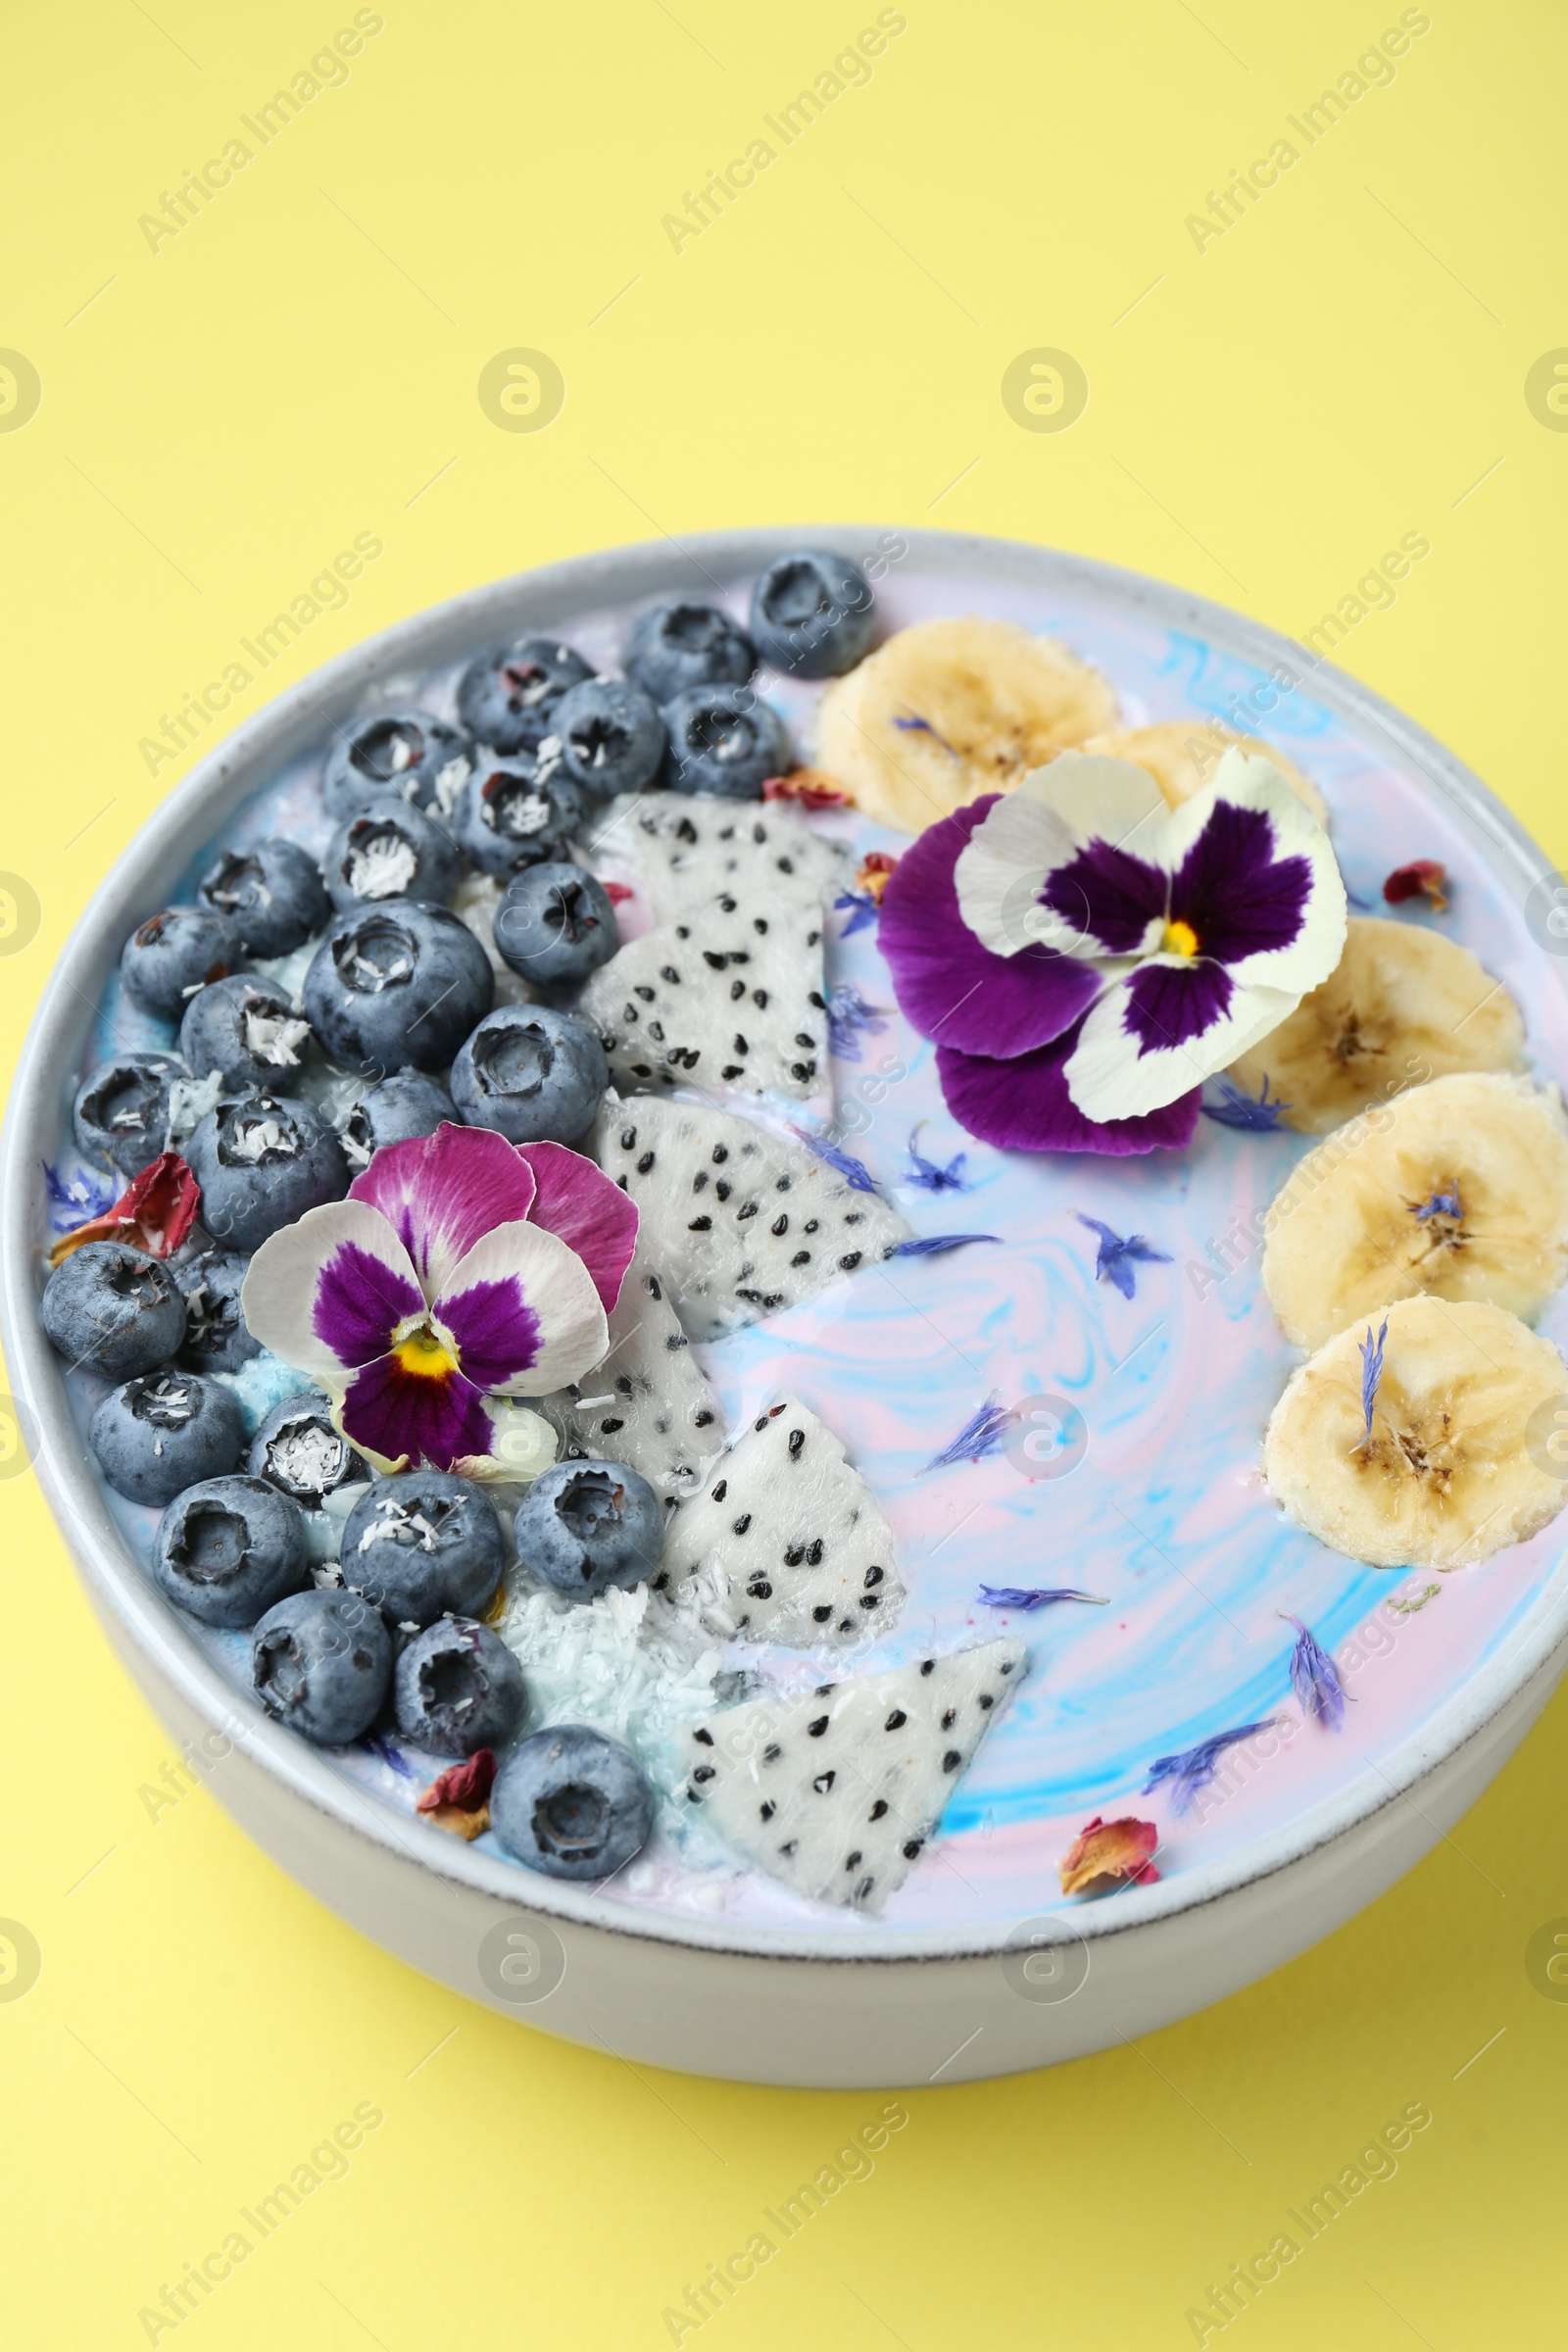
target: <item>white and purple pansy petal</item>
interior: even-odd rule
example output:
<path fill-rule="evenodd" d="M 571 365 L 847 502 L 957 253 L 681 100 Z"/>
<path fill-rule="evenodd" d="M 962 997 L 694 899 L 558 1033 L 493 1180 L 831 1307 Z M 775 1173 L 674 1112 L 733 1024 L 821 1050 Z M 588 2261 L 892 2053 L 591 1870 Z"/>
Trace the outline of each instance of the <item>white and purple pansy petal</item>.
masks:
<path fill-rule="evenodd" d="M 1172 932 L 1184 924 L 1197 940 L 1196 951 L 1181 941 L 1183 951 L 1222 962 L 1237 985 L 1282 991 L 1298 999 L 1328 976 L 1343 955 L 1347 929 L 1347 898 L 1334 854 L 1322 827 L 1285 778 L 1264 759 L 1234 748 L 1224 753 L 1209 792 L 1200 792 L 1172 812 L 1166 857 L 1171 874 L 1169 919 Z"/>
<path fill-rule="evenodd" d="M 1092 967 L 1034 944 L 1004 957 L 988 948 L 961 918 L 955 876 L 966 848 L 999 802 L 995 796 L 980 799 L 928 828 L 900 858 L 884 889 L 877 941 L 889 966 L 901 1010 L 916 1029 L 943 1048 L 1005 1057 L 1030 1052 L 1066 1032 L 1095 999 L 1102 984 Z"/>
<path fill-rule="evenodd" d="M 1222 965 L 1163 956 L 1145 959 L 1134 973 L 1108 991 L 1086 1017 L 1064 1073 L 1071 1100 L 1088 1118 L 1100 1122 L 1144 1117 L 1199 1088 L 1205 1078 L 1234 1060 L 1290 1015 L 1299 1000 L 1280 992 L 1237 989 Z"/>
<path fill-rule="evenodd" d="M 959 858 L 955 877 L 961 920 L 992 953 L 1007 957 L 1034 944 L 1078 958 L 1124 957 L 1157 949 L 1164 927 L 1168 885 L 1163 851 L 1170 812 L 1154 777 L 1134 762 L 1100 755 L 1068 752 L 1026 776 L 1013 792 L 995 802 Z"/>
<path fill-rule="evenodd" d="M 423 1310 L 424 1298 L 408 1253 L 383 1217 L 369 1205 L 350 1199 L 317 1207 L 265 1241 L 252 1256 L 241 1292 L 242 1313 L 254 1339 L 296 1369 L 338 1393 L 360 1368 L 389 1351 L 401 1327 Z"/>
<path fill-rule="evenodd" d="M 533 1171 L 511 1144 L 494 1131 L 442 1122 L 432 1134 L 383 1147 L 350 1186 L 349 1198 L 378 1210 L 405 1247 L 428 1300 L 437 1295 L 464 1254 L 489 1230 L 504 1222 L 519 1221 L 530 1215 L 536 1189 Z"/>
<path fill-rule="evenodd" d="M 1113 980 L 1086 1019 L 1064 1074 L 1072 1100 L 1093 1121 L 1142 1116 L 1173 1102 L 1275 1029 L 1337 965 L 1347 933 L 1345 889 L 1325 835 L 1286 781 L 1263 760 L 1227 752 L 1213 783 L 1171 813 L 1165 850 L 1170 894 L 1160 948 Z"/>
<path fill-rule="evenodd" d="M 485 1234 L 455 1267 L 431 1310 L 431 1323 L 439 1329 L 464 1376 L 485 1392 L 499 1396 L 548 1394 L 577 1379 L 603 1357 L 609 1346 L 608 1321 L 594 1279 L 579 1255 L 558 1237 L 531 1223 L 512 1222 Z"/>
<path fill-rule="evenodd" d="M 585 1263 L 607 1314 L 614 1308 L 636 1243 L 640 1212 L 624 1192 L 590 1159 L 557 1142 L 543 1141 L 514 1148 L 530 1168 L 537 1190 L 528 1216 L 532 1223 L 559 1236 Z"/>

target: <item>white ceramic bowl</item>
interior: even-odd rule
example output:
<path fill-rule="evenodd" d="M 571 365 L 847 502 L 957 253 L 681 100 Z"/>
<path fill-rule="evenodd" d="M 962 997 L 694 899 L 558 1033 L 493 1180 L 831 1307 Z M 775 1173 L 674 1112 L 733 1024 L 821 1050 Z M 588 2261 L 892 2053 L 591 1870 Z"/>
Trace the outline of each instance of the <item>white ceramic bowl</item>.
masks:
<path fill-rule="evenodd" d="M 234 1690 L 125 1550 L 73 1419 L 60 1367 L 37 1324 L 44 1216 L 37 1170 L 60 1135 L 100 990 L 128 931 L 164 903 L 172 879 L 256 786 L 355 709 L 377 681 L 451 660 L 477 644 L 529 628 L 568 634 L 576 614 L 747 578 L 805 537 L 857 555 L 876 540 L 866 529 L 728 532 L 571 560 L 464 595 L 386 631 L 314 674 L 239 728 L 168 798 L 110 875 L 66 947 L 24 1045 L 9 1107 L 0 1192 L 0 1322 L 24 1437 L 112 1644 L 174 1736 L 212 1758 L 211 1787 L 235 1819 L 301 1883 L 365 1934 L 454 1989 L 561 2035 L 669 2068 L 778 2083 L 875 2086 L 982 2078 L 1078 2056 L 1175 2020 L 1290 1959 L 1387 1888 L 1459 1818 L 1517 1745 L 1568 1663 L 1568 1580 L 1560 1566 L 1503 1643 L 1414 1735 L 1322 1804 L 1237 1854 L 1044 1923 L 964 1932 L 868 1930 L 848 1953 L 842 1936 L 667 1918 L 517 1870 L 380 1803 Z M 904 533 L 906 570 L 964 570 L 1060 595 L 1107 595 L 1162 623 L 1213 638 L 1261 668 L 1302 657 L 1288 641 L 1182 591 L 1048 550 L 934 533 Z M 1546 862 L 1475 776 L 1405 717 L 1325 665 L 1313 671 L 1312 699 L 1356 723 L 1463 819 L 1522 903 Z"/>

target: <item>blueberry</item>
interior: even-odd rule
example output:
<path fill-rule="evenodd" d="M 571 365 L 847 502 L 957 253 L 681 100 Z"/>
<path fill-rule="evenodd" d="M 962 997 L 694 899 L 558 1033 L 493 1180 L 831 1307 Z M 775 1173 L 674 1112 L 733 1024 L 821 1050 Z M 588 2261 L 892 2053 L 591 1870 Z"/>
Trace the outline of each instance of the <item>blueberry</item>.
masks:
<path fill-rule="evenodd" d="M 218 1248 L 207 1248 L 176 1265 L 172 1271 L 185 1304 L 187 1321 L 184 1339 L 177 1351 L 180 1364 L 193 1371 L 234 1373 L 260 1352 L 260 1345 L 245 1326 L 239 1296 L 249 1262 L 248 1257 Z"/>
<path fill-rule="evenodd" d="M 550 1140 L 569 1145 L 581 1137 L 593 1120 L 610 1080 L 605 1053 L 596 1032 L 578 1018 L 537 1004 L 500 1007 L 475 1028 L 453 1064 L 450 1081 L 454 1098 L 465 1122 L 494 1129 L 514 1144 Z"/>
<path fill-rule="evenodd" d="M 360 718 L 341 734 L 324 764 L 322 788 L 327 814 L 339 823 L 374 798 L 390 793 L 420 808 L 448 811 L 466 780 L 473 748 L 459 730 L 421 710 L 397 710 Z"/>
<path fill-rule="evenodd" d="M 355 1593 L 333 1589 L 310 1589 L 281 1599 L 261 1618 L 252 1636 L 252 1672 L 255 1689 L 270 1713 L 314 1742 L 335 1746 L 355 1740 L 370 1727 L 389 1693 L 393 1652 L 388 1632 L 374 1608 Z"/>
<path fill-rule="evenodd" d="M 759 665 L 756 648 L 746 631 L 717 607 L 676 600 L 657 606 L 641 615 L 631 632 L 624 658 L 625 673 L 662 708 L 678 695 L 699 687 L 745 683 Z"/>
<path fill-rule="evenodd" d="M 466 1756 L 510 1740 L 521 1717 L 526 1695 L 521 1665 L 500 1637 L 485 1624 L 457 1615 L 443 1618 L 416 1637 L 398 1656 L 394 1671 L 394 1701 L 399 1731 L 418 1745 L 441 1755 Z"/>
<path fill-rule="evenodd" d="M 491 1501 L 475 1484 L 446 1472 L 413 1471 L 376 1479 L 349 1515 L 341 1537 L 340 1565 L 344 1584 L 372 1600 L 395 1626 L 425 1626 L 445 1612 L 470 1614 L 486 1609 L 501 1583 L 506 1552 L 501 1528 Z"/>
<path fill-rule="evenodd" d="M 438 903 L 447 899 L 458 878 L 460 854 L 443 821 L 433 819 L 416 806 L 384 794 L 368 802 L 342 822 L 323 856 L 323 875 L 333 906 L 341 912 L 369 904 L 408 898 Z"/>
<path fill-rule="evenodd" d="M 874 624 L 874 601 L 869 581 L 854 561 L 828 550 L 807 548 L 777 559 L 755 583 L 750 617 L 751 629 L 762 659 L 777 670 L 811 680 L 839 674 L 852 667 L 867 650 Z"/>
<path fill-rule="evenodd" d="M 479 760 L 454 811 L 454 832 L 464 852 L 488 873 L 503 879 L 527 866 L 564 858 L 566 844 L 582 822 L 582 797 L 558 753 L 547 748 L 540 754 L 518 753 L 505 760 Z M 573 693 L 593 691 L 593 682 Z"/>
<path fill-rule="evenodd" d="M 621 1742 L 581 1725 L 561 1725 L 533 1735 L 516 1747 L 502 1766 L 489 1796 L 491 1824 L 502 1846 L 521 1863 L 554 1877 L 582 1880 L 607 1879 L 637 1853 L 647 1841 L 653 1818 L 652 1794 L 630 1750 Z"/>
<path fill-rule="evenodd" d="M 163 1505 L 196 1482 L 224 1476 L 237 1468 L 245 1447 L 244 1420 L 234 1394 L 219 1382 L 166 1366 L 126 1381 L 100 1403 L 89 1426 L 89 1445 L 110 1487 L 134 1502 Z"/>
<path fill-rule="evenodd" d="M 302 992 L 306 1015 L 332 1060 L 379 1079 L 410 1064 L 426 1071 L 442 1069 L 494 1001 L 494 977 L 487 952 L 461 918 L 442 907 L 401 900 L 383 907 L 359 910 L 338 917 L 309 967 Z"/>
<path fill-rule="evenodd" d="M 206 907 L 178 906 L 163 910 L 142 923 L 125 943 L 119 969 L 125 992 L 140 1010 L 178 1022 L 191 997 L 205 984 L 224 977 L 240 959 L 237 931 L 228 918 Z"/>
<path fill-rule="evenodd" d="M 340 1132 L 345 1153 L 353 1169 L 363 1169 L 375 1152 L 387 1144 L 419 1138 L 433 1133 L 442 1122 L 458 1123 L 458 1115 L 447 1089 L 437 1080 L 410 1067 L 374 1084 L 353 1106 Z"/>
<path fill-rule="evenodd" d="M 351 1177 L 339 1137 L 306 1101 L 258 1091 L 221 1098 L 189 1138 L 184 1155 L 201 1189 L 201 1220 L 212 1238 L 241 1253 L 252 1253 L 264 1240 L 314 1207 L 344 1197 Z"/>
<path fill-rule="evenodd" d="M 233 1090 L 285 1089 L 300 1070 L 311 1037 L 310 1027 L 281 991 L 242 973 L 211 983 L 192 996 L 180 1024 L 179 1050 L 195 1075 L 203 1078 L 216 1069 Z"/>
<path fill-rule="evenodd" d="M 612 1587 L 628 1590 L 653 1575 L 662 1544 L 664 1513 L 655 1490 L 636 1471 L 618 1462 L 590 1458 L 560 1461 L 539 1476 L 516 1509 L 514 1532 L 519 1561 L 533 1574 L 572 1600 L 591 1600 Z"/>
<path fill-rule="evenodd" d="M 304 1510 L 320 1509 L 327 1495 L 343 1487 L 368 1479 L 370 1473 L 357 1449 L 332 1427 L 330 1398 L 321 1391 L 305 1390 L 280 1401 L 264 1419 L 250 1443 L 246 1466 L 251 1477 L 266 1482 Z"/>
<path fill-rule="evenodd" d="M 760 797 L 765 779 L 783 772 L 791 764 L 784 729 L 774 711 L 748 687 L 698 687 L 675 698 L 664 710 L 669 738 L 664 779 L 672 790 L 743 799 Z"/>
<path fill-rule="evenodd" d="M 305 1521 L 296 1502 L 256 1477 L 228 1475 L 205 1479 L 183 1491 L 165 1510 L 155 1537 L 152 1562 L 155 1581 L 171 1600 L 208 1626 L 233 1629 L 250 1625 L 286 1595 L 301 1592 L 311 1581 Z"/>
<path fill-rule="evenodd" d="M 476 740 L 503 754 L 535 749 L 554 729 L 554 710 L 566 691 L 595 673 L 571 648 L 547 638 L 524 638 L 486 652 L 471 662 L 460 681 L 457 697 L 459 714 Z"/>
<path fill-rule="evenodd" d="M 562 699 L 553 722 L 564 773 L 586 792 L 604 798 L 641 790 L 657 777 L 665 749 L 665 727 L 658 706 L 646 689 L 629 680 L 595 678 L 575 687 Z"/>
<path fill-rule="evenodd" d="M 619 942 L 613 906 L 602 884 L 583 868 L 567 860 L 535 865 L 512 877 L 495 913 L 494 930 L 497 949 L 511 967 L 540 987 L 581 982 L 615 954 Z"/>
<path fill-rule="evenodd" d="M 190 1075 L 182 1059 L 168 1054 L 126 1054 L 99 1064 L 82 1084 L 75 1097 L 73 1118 L 74 1140 L 85 1157 L 108 1162 L 130 1178 L 165 1149 L 168 1137 L 171 1084 Z"/>
<path fill-rule="evenodd" d="M 330 906 L 317 861 L 301 845 L 286 839 L 269 838 L 246 850 L 223 851 L 204 874 L 197 890 L 198 904 L 232 923 L 242 951 L 252 957 L 269 958 L 291 954 L 326 923 Z"/>
<path fill-rule="evenodd" d="M 54 1347 L 74 1365 L 79 1365 L 120 1382 L 172 1358 L 186 1334 L 186 1306 L 172 1271 L 142 1250 L 118 1240 L 83 1244 L 69 1254 L 51 1276 L 44 1291 L 41 1311 L 44 1330 Z"/>

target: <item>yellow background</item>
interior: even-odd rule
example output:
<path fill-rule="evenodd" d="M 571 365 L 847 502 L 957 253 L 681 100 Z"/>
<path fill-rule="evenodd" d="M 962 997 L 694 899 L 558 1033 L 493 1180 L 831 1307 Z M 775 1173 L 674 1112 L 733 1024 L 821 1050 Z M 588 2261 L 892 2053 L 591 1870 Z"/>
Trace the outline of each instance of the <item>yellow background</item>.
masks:
<path fill-rule="evenodd" d="M 136 224 L 353 15 L 321 0 L 238 10 L 197 0 L 5 11 L 1 338 L 40 371 L 39 413 L 1 441 L 4 865 L 37 890 L 41 930 L 0 965 L 7 1054 L 89 892 L 194 753 L 150 777 L 137 744 L 361 530 L 387 551 L 234 712 L 382 625 L 472 582 L 611 542 L 756 520 L 927 522 L 1054 543 L 1189 584 L 1299 636 L 1410 529 L 1434 551 L 1340 658 L 1455 747 L 1568 863 L 1559 715 L 1567 442 L 1526 408 L 1526 370 L 1568 337 L 1561 107 L 1568 37 L 1558 9 L 1432 2 L 1430 30 L 1240 223 L 1199 253 L 1184 220 L 1399 17 L 1372 0 L 1290 12 L 1253 0 L 1137 0 L 1110 10 L 907 0 L 907 30 L 714 225 L 675 254 L 660 222 L 875 19 L 863 0 L 807 0 L 788 9 L 624 0 L 594 10 L 386 0 L 384 30 L 192 224 L 152 253 Z M 7 1607 L 0 1675 L 5 1818 L 0 1905 L 39 1939 L 40 1981 L 1 2011 L 7 2343 L 80 2351 L 146 2341 L 136 2315 L 363 2100 L 385 2124 L 180 2329 L 178 2342 L 219 2350 L 662 2345 L 662 2312 L 881 2105 L 879 2096 L 778 2093 L 635 2071 L 473 2009 L 357 1939 L 249 1846 L 206 1790 L 150 1819 L 139 1792 L 175 1749 L 109 1658 L 33 1481 L 0 1485 Z M 1409 2101 L 1435 2118 L 1399 2162 L 1225 2332 L 1258 2351 L 1561 2341 L 1568 2017 L 1526 1979 L 1527 1939 L 1568 1907 L 1567 1693 L 1476 1811 L 1387 1899 L 1290 1969 L 1189 2024 L 1054 2074 L 908 2095 L 909 2127 L 702 2334 L 730 2347 L 1174 2346 L 1195 2340 L 1183 2314 Z M 1071 431 L 1025 433 L 1002 408 L 1003 369 L 1041 344 L 1075 355 L 1092 394 Z M 475 397 L 485 362 L 518 344 L 556 359 L 567 399 L 546 432 L 498 431 Z"/>

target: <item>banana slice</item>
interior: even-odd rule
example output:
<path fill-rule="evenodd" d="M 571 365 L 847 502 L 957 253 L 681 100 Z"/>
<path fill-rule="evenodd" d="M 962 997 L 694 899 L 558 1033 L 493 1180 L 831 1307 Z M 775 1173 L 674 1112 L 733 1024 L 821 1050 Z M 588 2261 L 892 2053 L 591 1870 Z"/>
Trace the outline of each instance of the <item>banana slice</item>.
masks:
<path fill-rule="evenodd" d="M 1259 1099 L 1264 1078 L 1283 1107 L 1283 1124 L 1302 1132 L 1326 1134 L 1377 1102 L 1433 1078 L 1462 1071 L 1500 1071 L 1519 1067 L 1525 1027 L 1516 1003 L 1469 952 L 1432 929 L 1381 918 L 1350 916 L 1340 965 L 1285 1021 L 1233 1064 L 1228 1075 L 1249 1095 Z"/>
<path fill-rule="evenodd" d="M 1371 1437 L 1363 1408 L 1365 1325 L 1344 1330 L 1295 1374 L 1270 1418 L 1264 1448 L 1264 1473 L 1272 1494 L 1298 1524 L 1330 1547 L 1371 1566 L 1447 1570 L 1475 1564 L 1537 1533 L 1556 1516 L 1568 1495 L 1568 1463 L 1554 1476 L 1548 1445 L 1559 1409 L 1568 1419 L 1568 1370 L 1557 1350 L 1503 1308 L 1427 1297 L 1390 1305 L 1381 1370 L 1371 1399 Z M 1369 1323 L 1374 1347 L 1384 1318 L 1382 1309 Z"/>
<path fill-rule="evenodd" d="M 1212 719 L 1166 720 L 1139 727 L 1116 728 L 1092 738 L 1081 747 L 1084 751 L 1123 759 L 1142 766 L 1156 779 L 1168 804 L 1174 808 L 1213 779 L 1216 763 L 1225 751 L 1232 748 L 1266 759 L 1296 791 L 1320 824 L 1327 830 L 1330 812 L 1316 785 L 1287 757 L 1260 739 L 1237 736 Z"/>
<path fill-rule="evenodd" d="M 1057 643 L 1002 620 L 968 617 L 917 623 L 896 634 L 846 675 L 829 685 L 819 708 L 816 763 L 842 783 L 867 816 L 906 832 L 917 833 L 984 793 L 1010 790 L 1027 771 L 1115 721 L 1116 700 L 1105 678 Z"/>
<path fill-rule="evenodd" d="M 1363 1114 L 1318 1147 L 1299 1163 L 1270 1207 L 1261 1278 L 1275 1315 L 1291 1342 L 1311 1349 L 1387 1302 L 1424 1295 L 1497 1305 L 1529 1321 L 1568 1275 L 1568 1124 L 1558 1093 L 1518 1077 L 1468 1073 L 1434 1080 Z"/>

